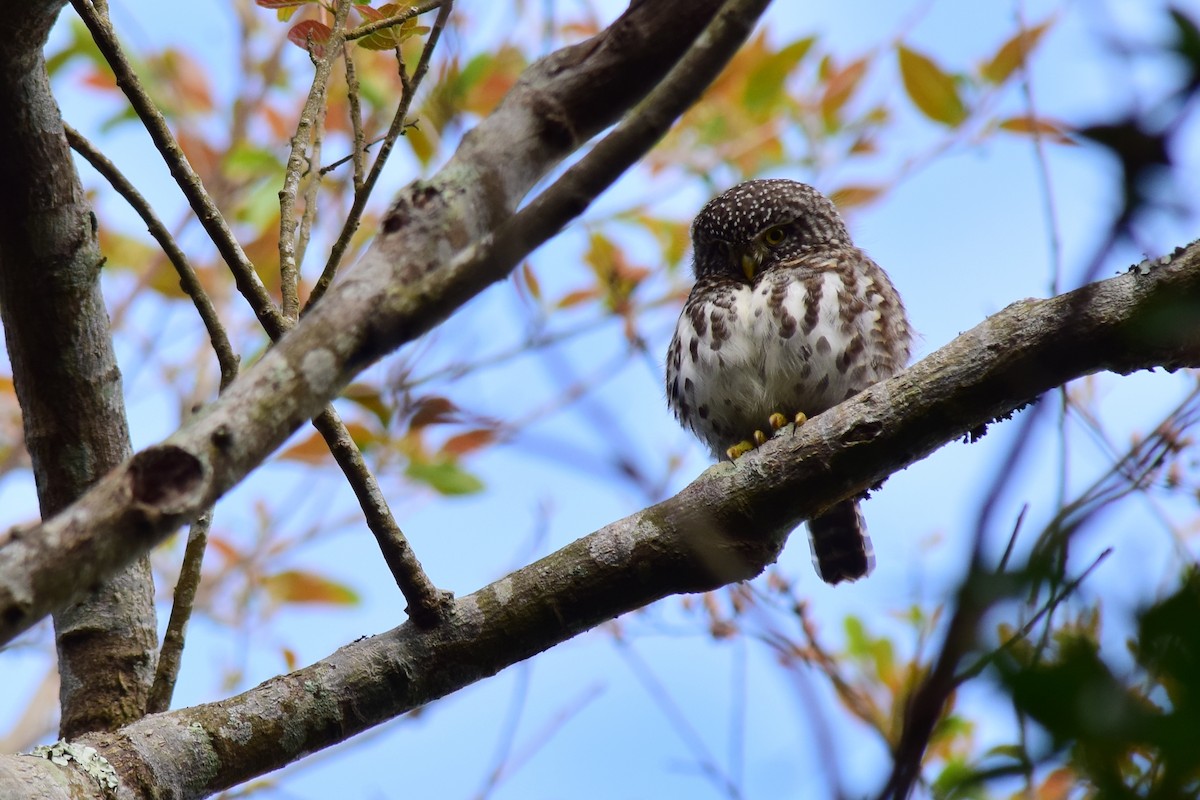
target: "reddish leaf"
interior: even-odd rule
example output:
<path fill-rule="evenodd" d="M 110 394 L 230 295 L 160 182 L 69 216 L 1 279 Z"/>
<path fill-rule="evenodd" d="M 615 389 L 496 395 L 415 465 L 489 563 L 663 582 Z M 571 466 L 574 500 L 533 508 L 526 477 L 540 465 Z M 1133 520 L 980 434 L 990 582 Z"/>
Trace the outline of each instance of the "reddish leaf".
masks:
<path fill-rule="evenodd" d="M 967 117 L 967 110 L 958 92 L 954 79 L 928 57 L 902 45 L 898 47 L 899 64 L 905 88 L 910 98 L 919 110 L 932 120 L 953 127 L 962 122 Z"/>
<path fill-rule="evenodd" d="M 435 424 L 443 424 L 458 421 L 458 407 L 451 401 L 445 397 L 432 396 L 422 398 L 417 401 L 415 410 L 410 421 L 410 428 L 415 429 Z"/>
<path fill-rule="evenodd" d="M 324 46 L 329 40 L 333 31 L 325 24 L 315 20 L 304 20 L 293 26 L 288 33 L 289 41 L 308 51 L 316 58 L 323 58 L 325 54 Z"/>
<path fill-rule="evenodd" d="M 1003 44 L 994 56 L 981 67 L 980 74 L 988 81 L 998 84 L 1003 82 L 1016 70 L 1023 65 L 1051 24 L 1051 19 L 1038 25 L 1019 32 Z"/>
<path fill-rule="evenodd" d="M 477 429 L 453 436 L 445 442 L 442 448 L 444 452 L 457 456 L 485 447 L 495 441 L 497 435 L 495 431 L 490 429 Z"/>

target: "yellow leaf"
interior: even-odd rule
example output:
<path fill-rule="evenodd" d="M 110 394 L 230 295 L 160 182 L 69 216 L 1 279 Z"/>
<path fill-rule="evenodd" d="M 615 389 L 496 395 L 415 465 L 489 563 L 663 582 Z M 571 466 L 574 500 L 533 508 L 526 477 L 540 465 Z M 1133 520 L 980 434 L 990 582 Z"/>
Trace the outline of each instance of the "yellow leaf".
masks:
<path fill-rule="evenodd" d="M 857 185 L 849 185 L 836 190 L 830 194 L 830 198 L 838 208 L 845 208 L 866 205 L 876 200 L 885 191 L 885 187 Z"/>
<path fill-rule="evenodd" d="M 1003 82 L 1016 70 L 1023 65 L 1051 24 L 1052 20 L 1047 21 L 1026 30 L 1020 31 L 1003 44 L 993 57 L 981 67 L 980 74 L 988 81 L 998 84 Z"/>
<path fill-rule="evenodd" d="M 359 602 L 358 594 L 348 587 L 323 576 L 311 572 L 296 570 L 286 570 L 274 575 L 266 576 L 263 580 L 263 586 L 272 598 L 282 603 L 318 603 L 338 605 L 353 605 Z"/>
<path fill-rule="evenodd" d="M 898 51 L 900 70 L 905 88 L 910 98 L 919 110 L 932 120 L 952 127 L 961 123 L 967 117 L 967 110 L 958 92 L 954 79 L 937 65 L 932 59 L 900 44 Z"/>

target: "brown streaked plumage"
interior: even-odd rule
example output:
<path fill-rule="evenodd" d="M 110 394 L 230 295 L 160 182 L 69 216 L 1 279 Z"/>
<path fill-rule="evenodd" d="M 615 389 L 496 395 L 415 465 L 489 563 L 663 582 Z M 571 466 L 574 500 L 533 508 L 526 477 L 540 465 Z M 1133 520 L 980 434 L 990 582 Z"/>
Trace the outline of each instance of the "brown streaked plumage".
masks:
<path fill-rule="evenodd" d="M 816 416 L 876 382 L 898 373 L 908 361 L 911 336 L 902 301 L 884 271 L 853 243 L 832 203 L 812 187 L 786 179 L 746 181 L 708 202 L 692 224 L 696 282 L 681 313 L 667 356 L 667 399 L 677 418 L 720 458 L 734 445 L 752 440 L 774 414 Z M 875 560 L 856 501 L 844 501 L 808 523 L 817 573 L 830 584 L 868 575 Z"/>

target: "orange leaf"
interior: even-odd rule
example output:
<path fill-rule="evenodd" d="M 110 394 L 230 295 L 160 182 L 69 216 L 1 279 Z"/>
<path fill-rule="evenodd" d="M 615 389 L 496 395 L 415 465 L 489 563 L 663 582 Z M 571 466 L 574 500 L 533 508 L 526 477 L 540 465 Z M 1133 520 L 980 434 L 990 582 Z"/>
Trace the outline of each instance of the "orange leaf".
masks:
<path fill-rule="evenodd" d="M 876 186 L 850 185 L 836 190 L 831 193 L 830 198 L 838 208 L 843 208 L 866 205 L 876 200 L 886 190 L 882 187 Z"/>
<path fill-rule="evenodd" d="M 1077 143 L 1067 135 L 1064 125 L 1046 120 L 1032 117 L 1026 115 L 1010 118 L 999 123 L 999 128 L 1006 131 L 1015 133 L 1044 136 L 1060 144 L 1073 145 Z"/>
<path fill-rule="evenodd" d="M 865 59 L 860 59 L 853 62 L 843 69 L 832 73 L 827 81 L 824 95 L 821 101 L 821 111 L 827 122 L 836 118 L 837 113 L 849 100 L 865 75 L 869 62 Z"/>
<path fill-rule="evenodd" d="M 1003 44 L 993 57 L 981 67 L 980 73 L 985 80 L 998 84 L 1003 82 L 1016 70 L 1023 65 L 1051 24 L 1051 19 L 1039 25 L 1020 31 Z"/>
<path fill-rule="evenodd" d="M 958 92 L 954 79 L 926 56 L 901 45 L 898 48 L 899 64 L 904 85 L 910 98 L 919 110 L 932 120 L 953 127 L 962 122 L 967 117 L 967 110 Z"/>
<path fill-rule="evenodd" d="M 272 598 L 283 603 L 320 603 L 338 605 L 353 605 L 359 602 L 358 594 L 348 587 L 325 577 L 307 571 L 287 570 L 274 575 L 266 576 L 263 580 L 264 587 Z"/>
<path fill-rule="evenodd" d="M 208 546 L 218 552 L 228 563 L 235 563 L 239 562 L 244 558 L 241 550 L 237 548 L 234 544 L 223 537 L 210 534 L 208 541 Z"/>
<path fill-rule="evenodd" d="M 299 442 L 281 452 L 279 456 L 280 459 L 314 465 L 324 464 L 331 456 L 328 446 L 319 433 L 313 431 Z"/>
<path fill-rule="evenodd" d="M 580 304 L 595 299 L 599 296 L 598 290 L 594 288 L 588 288 L 571 291 L 564 296 L 558 301 L 557 306 L 559 309 L 563 309 Z"/>
<path fill-rule="evenodd" d="M 457 457 L 488 445 L 496 440 L 496 431 L 489 429 L 477 429 L 453 436 L 444 443 L 442 450 Z"/>
<path fill-rule="evenodd" d="M 521 275 L 529 291 L 531 297 L 535 300 L 540 301 L 542 296 L 540 284 L 528 261 L 522 263 Z"/>

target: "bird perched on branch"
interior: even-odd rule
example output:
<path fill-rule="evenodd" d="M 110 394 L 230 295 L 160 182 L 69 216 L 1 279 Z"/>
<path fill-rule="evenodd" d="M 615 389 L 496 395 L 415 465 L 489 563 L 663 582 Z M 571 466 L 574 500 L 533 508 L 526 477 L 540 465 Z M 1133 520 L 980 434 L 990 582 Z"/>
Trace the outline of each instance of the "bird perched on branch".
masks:
<path fill-rule="evenodd" d="M 735 459 L 767 440 L 765 432 L 819 414 L 875 383 L 901 371 L 909 357 L 911 332 L 900 297 L 884 271 L 853 243 L 832 202 L 810 186 L 790 180 L 770 179 L 743 182 L 707 203 L 692 224 L 695 284 L 680 315 L 667 357 L 666 378 L 668 401 L 679 421 L 709 447 L 715 456 Z M 830 584 L 862 578 L 874 567 L 874 556 L 857 501 L 847 499 L 808 522 L 814 563 L 821 578 Z"/>

